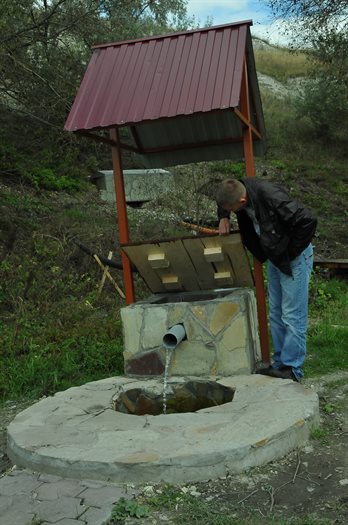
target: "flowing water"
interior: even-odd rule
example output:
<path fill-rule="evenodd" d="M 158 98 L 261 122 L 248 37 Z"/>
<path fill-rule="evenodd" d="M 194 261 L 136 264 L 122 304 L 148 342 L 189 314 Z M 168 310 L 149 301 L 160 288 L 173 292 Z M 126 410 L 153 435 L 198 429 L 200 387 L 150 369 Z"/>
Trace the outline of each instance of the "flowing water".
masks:
<path fill-rule="evenodd" d="M 172 352 L 170 349 L 166 348 L 166 358 L 164 375 L 163 394 L 163 414 L 166 414 L 167 409 L 166 402 L 167 387 L 168 381 L 168 376 L 169 368 Z"/>

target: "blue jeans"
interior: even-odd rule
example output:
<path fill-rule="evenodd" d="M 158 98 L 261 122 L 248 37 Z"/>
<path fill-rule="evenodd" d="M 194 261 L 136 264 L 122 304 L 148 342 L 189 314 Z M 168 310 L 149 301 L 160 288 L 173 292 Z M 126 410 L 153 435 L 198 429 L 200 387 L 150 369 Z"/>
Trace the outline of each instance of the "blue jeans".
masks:
<path fill-rule="evenodd" d="M 311 244 L 297 257 L 291 261 L 292 277 L 283 273 L 269 261 L 268 268 L 269 318 L 274 350 L 272 367 L 277 368 L 284 366 L 291 367 L 294 374 L 298 379 L 303 377 L 302 366 L 304 362 L 306 353 L 306 339 L 308 312 L 308 292 L 311 273 L 313 266 L 313 248 Z"/>

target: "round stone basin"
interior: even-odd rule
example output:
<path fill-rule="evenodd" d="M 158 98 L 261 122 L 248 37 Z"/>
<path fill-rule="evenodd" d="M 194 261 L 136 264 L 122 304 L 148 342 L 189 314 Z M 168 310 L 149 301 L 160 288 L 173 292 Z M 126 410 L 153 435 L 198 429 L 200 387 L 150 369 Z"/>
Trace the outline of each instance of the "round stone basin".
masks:
<path fill-rule="evenodd" d="M 192 412 L 215 406 L 218 406 L 232 401 L 234 394 L 234 390 L 215 381 L 193 380 L 182 383 L 168 383 L 166 387 L 165 398 L 165 414 Z M 158 389 L 158 385 L 151 389 L 149 388 L 134 388 L 126 390 L 114 397 L 113 404 L 115 410 L 123 413 L 137 415 L 156 415 L 163 414 L 164 410 L 164 399 L 163 386 Z"/>
<path fill-rule="evenodd" d="M 204 402 L 210 397 L 213 405 L 199 409 L 195 401 L 186 406 L 176 400 L 176 404 L 193 411 L 154 415 L 134 415 L 114 410 L 123 391 L 149 391 L 163 396 L 163 378 L 141 380 L 127 377 L 114 377 L 71 388 L 41 400 L 17 415 L 8 428 L 8 455 L 14 464 L 36 471 L 70 478 L 106 480 L 122 483 L 166 482 L 177 483 L 212 479 L 243 471 L 276 459 L 304 444 L 309 437 L 312 428 L 319 425 L 318 396 L 314 391 L 292 381 L 255 374 L 220 378 L 208 377 L 206 381 L 196 376 L 170 376 L 168 394 L 173 386 L 178 401 L 178 392 L 185 390 L 198 392 L 202 387 Z M 226 395 L 234 398 L 231 402 L 217 403 Z M 214 390 L 210 382 L 220 385 Z"/>

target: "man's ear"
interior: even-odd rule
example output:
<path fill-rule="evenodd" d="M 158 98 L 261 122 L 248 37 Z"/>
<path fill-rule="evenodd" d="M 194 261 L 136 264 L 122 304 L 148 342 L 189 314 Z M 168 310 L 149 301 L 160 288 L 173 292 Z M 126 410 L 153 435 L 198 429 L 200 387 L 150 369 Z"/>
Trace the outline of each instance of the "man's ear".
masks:
<path fill-rule="evenodd" d="M 239 200 L 239 201 L 242 205 L 246 205 L 247 203 L 247 198 L 245 197 L 241 197 Z"/>

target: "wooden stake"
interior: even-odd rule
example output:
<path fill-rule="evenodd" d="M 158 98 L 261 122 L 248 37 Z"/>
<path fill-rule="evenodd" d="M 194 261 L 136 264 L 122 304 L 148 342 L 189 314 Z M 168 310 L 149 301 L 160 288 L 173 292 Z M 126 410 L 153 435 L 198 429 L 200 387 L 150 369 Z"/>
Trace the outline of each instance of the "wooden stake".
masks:
<path fill-rule="evenodd" d="M 98 292 L 98 294 L 99 296 L 104 286 L 106 278 L 106 273 L 109 269 L 109 266 L 107 265 L 105 265 L 101 281 L 99 287 Z M 109 252 L 107 259 L 110 260 L 112 259 L 112 255 L 113 253 L 114 252 L 110 251 Z"/>
<path fill-rule="evenodd" d="M 106 277 L 111 281 L 114 286 L 116 290 L 123 299 L 125 299 L 125 295 L 124 293 L 113 278 L 109 272 L 106 266 L 103 265 L 98 256 L 99 255 L 94 254 L 94 258 L 98 264 L 103 270 L 105 273 Z"/>

